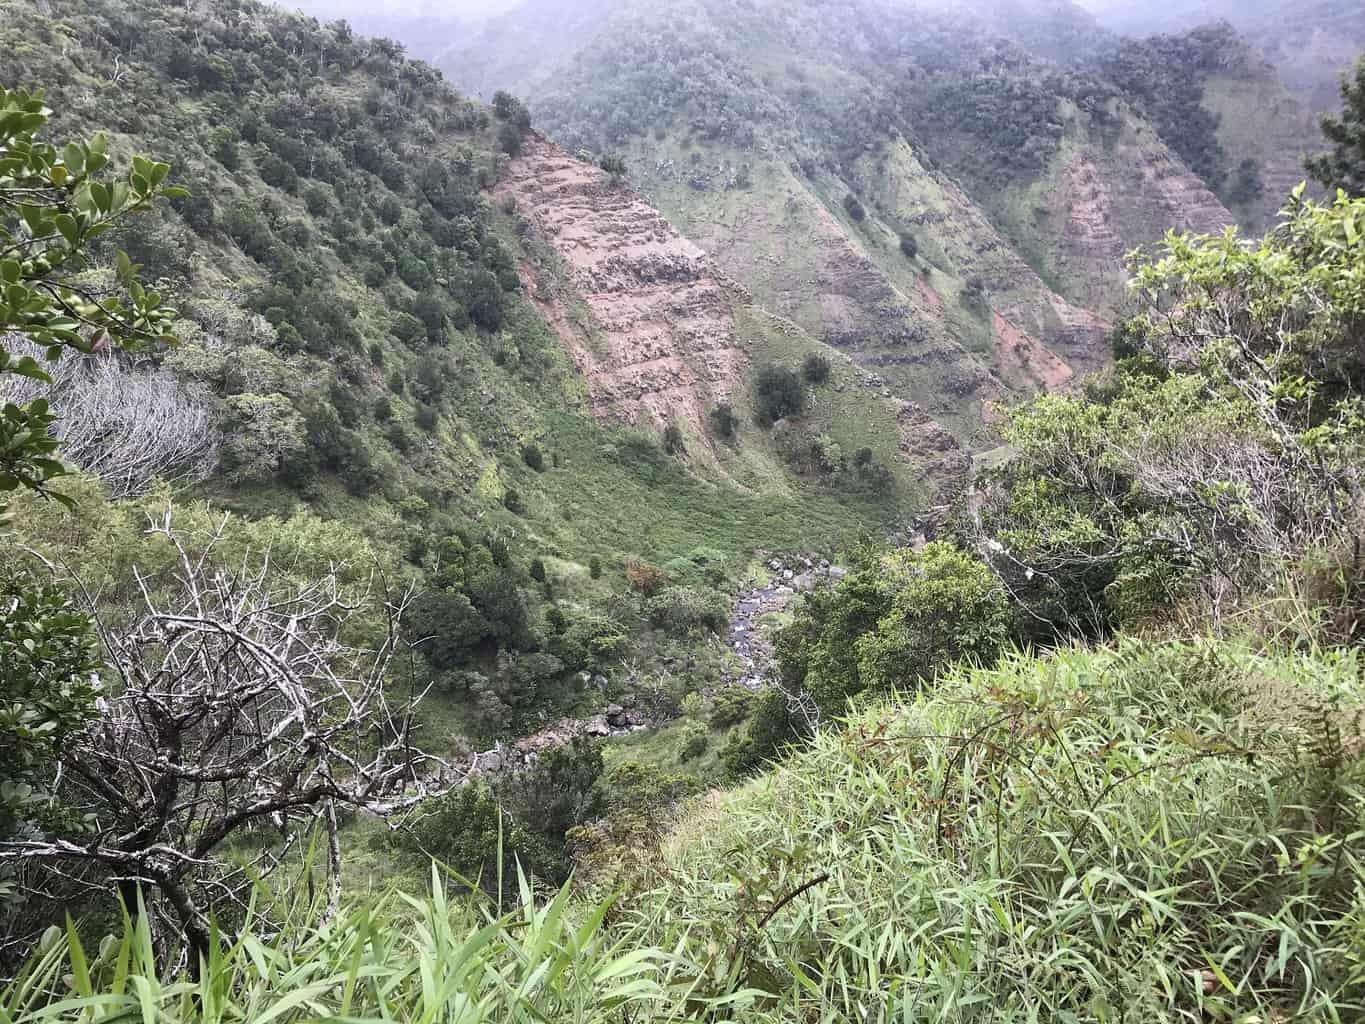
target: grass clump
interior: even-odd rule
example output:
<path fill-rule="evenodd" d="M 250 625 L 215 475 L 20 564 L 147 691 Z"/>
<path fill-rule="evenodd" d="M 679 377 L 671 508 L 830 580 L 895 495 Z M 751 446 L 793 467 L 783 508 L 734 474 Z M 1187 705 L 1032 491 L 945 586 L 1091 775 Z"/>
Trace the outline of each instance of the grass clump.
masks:
<path fill-rule="evenodd" d="M 1359 656 L 1273 657 L 1230 645 L 1125 643 L 1097 652 L 1059 651 L 1047 660 L 1011 655 L 994 670 L 965 670 L 911 703 L 876 703 L 744 792 L 699 806 L 664 849 L 659 885 L 634 899 L 632 917 L 656 943 L 710 943 L 728 985 L 766 990 L 783 1008 L 751 1019 L 962 1020 L 1354 1020 L 1365 1012 L 1365 919 L 1361 904 L 1365 806 L 1359 742 Z"/>
<path fill-rule="evenodd" d="M 824 731 L 777 770 L 736 792 L 698 797 L 669 833 L 662 833 L 656 805 L 683 779 L 620 761 L 617 785 L 646 802 L 584 834 L 609 872 L 585 888 L 626 893 L 618 902 L 594 902 L 565 888 L 538 900 L 529 881 L 519 877 L 510 914 L 499 914 L 477 893 L 450 904 L 438 873 L 429 897 L 395 896 L 327 918 L 319 904 L 293 908 L 266 927 L 253 919 L 220 943 L 197 979 L 155 952 L 143 917 L 87 953 L 72 930 L 51 933 L 18 978 L 0 993 L 0 1021 L 115 1020 L 124 1015 L 163 1020 L 747 1021 L 1355 1021 L 1365 1012 L 1365 773 L 1362 769 L 1360 653 L 1269 654 L 1234 643 L 1125 641 L 1100 650 L 1008 655 L 993 669 L 960 669 L 912 699 L 885 698 L 856 711 L 842 728 Z M 600 848 L 618 835 L 635 837 L 623 856 Z"/>

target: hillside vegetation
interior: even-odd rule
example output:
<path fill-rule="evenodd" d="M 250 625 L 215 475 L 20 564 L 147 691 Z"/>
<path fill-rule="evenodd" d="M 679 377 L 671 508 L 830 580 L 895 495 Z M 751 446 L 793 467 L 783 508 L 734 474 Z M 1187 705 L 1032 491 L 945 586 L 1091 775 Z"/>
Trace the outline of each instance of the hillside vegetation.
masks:
<path fill-rule="evenodd" d="M 971 446 L 990 442 L 980 429 L 985 404 L 1053 387 L 1104 362 L 1106 326 L 1125 300 L 1123 258 L 1132 247 L 1156 242 L 1168 227 L 1215 231 L 1237 218 L 1253 230 L 1268 224 L 1314 141 L 1314 131 L 1274 77 L 1229 30 L 1137 43 L 1111 38 L 1073 5 L 739 4 L 671 0 L 665 4 L 569 5 L 567 31 L 538 36 L 558 20 L 534 2 L 513 9 L 439 59 L 454 80 L 470 89 L 509 89 L 527 100 L 539 128 L 572 151 L 623 158 L 627 174 L 682 232 L 700 243 L 765 306 L 848 354 Z M 1244 104 L 1258 96 L 1255 118 Z"/>
<path fill-rule="evenodd" d="M 1 0 L 0 46 L 50 93 L 0 84 L 0 618 L 0 1022 L 629 1021 L 1332 1022 L 1365 1018 L 1365 345 L 1364 88 L 1349 87 L 1314 168 L 1330 198 L 1294 186 L 1269 231 L 1240 233 L 1184 161 L 1212 177 L 1233 152 L 1198 113 L 1214 87 L 1243 102 L 1211 50 L 1247 56 L 1222 30 L 1113 49 L 1071 5 L 1023 3 L 1004 15 L 804 4 L 779 20 L 767 4 L 621 10 L 609 19 L 657 48 L 629 85 L 585 76 L 579 118 L 613 94 L 638 118 L 609 152 L 569 154 L 509 91 L 483 107 L 385 43 L 244 0 L 201 8 L 144 0 L 66 6 Z M 1121 283 L 1108 249 L 1161 208 L 1208 221 L 1126 255 L 1123 305 L 1081 304 Z M 857 110 L 789 102 L 772 82 L 795 66 L 823 102 L 868 87 Z M 647 152 L 676 154 L 651 166 L 668 220 L 628 180 Z M 1058 174 L 1078 191 L 1063 217 L 1045 212 Z M 1048 280 L 1088 252 L 1089 285 Z M 1001 446 L 972 459 L 954 437 Z M 725 263 L 766 270 L 737 284 Z M 838 62 L 813 60 L 819 33 Z"/>
<path fill-rule="evenodd" d="M 22 551 L 0 582 L 9 597 L 48 579 L 60 587 L 33 615 L 96 614 L 105 650 L 155 643 L 165 617 L 216 593 L 216 611 L 256 644 L 287 634 L 274 602 L 310 608 L 311 641 L 422 700 L 422 712 L 385 710 L 440 763 L 462 772 L 476 751 L 583 720 L 622 699 L 632 704 L 632 725 L 677 717 L 679 700 L 738 671 L 722 642 L 730 594 L 756 550 L 830 555 L 864 529 L 884 533 L 931 492 L 896 406 L 822 344 L 717 283 L 711 316 L 737 358 L 723 373 L 691 382 L 698 423 L 667 407 L 643 417 L 600 406 L 594 383 L 522 273 L 556 274 L 555 301 L 572 308 L 585 345 L 620 328 L 600 315 L 532 222 L 544 211 L 495 196 L 516 147 L 531 137 L 517 105 L 490 108 L 455 94 L 432 68 L 404 59 L 398 46 L 251 2 L 201 9 L 157 2 L 35 5 L 13 0 L 0 21 L 6 85 L 49 86 L 42 100 L 14 92 L 6 129 L 40 169 L 17 184 L 3 223 L 21 282 L 59 272 L 80 319 L 54 332 L 7 290 L 0 392 L 6 404 L 2 469 L 0 491 L 13 491 L 5 550 Z M 161 203 L 138 187 L 121 211 L 56 259 L 87 192 L 65 142 L 101 131 L 90 147 L 124 176 L 154 173 L 179 189 Z M 141 273 L 126 350 L 101 340 L 99 303 Z M 796 380 L 792 408 L 766 417 L 759 383 L 764 369 Z M 535 822 L 547 837 L 543 871 L 562 877 L 567 818 Z M 682 322 L 687 289 L 665 275 L 653 282 L 664 316 Z M 33 907 L 4 919 L 8 936 L 30 935 L 53 910 Z M 592 200 L 607 209 L 622 195 L 601 171 L 564 160 L 605 183 Z M 59 219 L 25 221 L 26 195 L 54 203 Z M 112 829 L 155 814 L 129 804 L 100 827 Z M 648 259 L 619 271 L 634 288 L 653 270 Z M 229 578 L 254 600 L 235 606 L 220 587 Z M 203 825 L 175 817 L 183 842 Z M 48 364 L 54 340 L 76 354 Z M 140 834 L 123 842 L 141 851 L 156 843 Z M 818 380 L 799 375 L 809 361 L 825 368 Z"/>

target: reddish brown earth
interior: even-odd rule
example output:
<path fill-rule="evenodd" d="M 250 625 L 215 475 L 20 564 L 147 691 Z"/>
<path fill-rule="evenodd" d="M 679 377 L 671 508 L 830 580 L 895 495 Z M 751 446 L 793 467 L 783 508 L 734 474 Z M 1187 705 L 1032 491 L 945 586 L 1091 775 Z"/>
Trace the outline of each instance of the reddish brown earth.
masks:
<path fill-rule="evenodd" d="M 1131 159 L 1124 167 L 1122 180 L 1115 180 L 1113 169 L 1102 170 L 1092 155 L 1081 150 L 1063 168 L 1060 188 L 1051 195 L 1064 219 L 1058 268 L 1068 280 L 1075 282 L 1085 304 L 1101 307 L 1111 304 L 1117 285 L 1125 276 L 1124 258 L 1131 245 L 1124 240 L 1145 235 L 1133 222 L 1134 218 L 1197 233 L 1219 233 L 1234 220 L 1230 213 L 1198 177 L 1173 161 L 1152 159 L 1133 146 L 1126 152 Z"/>
<path fill-rule="evenodd" d="M 1013 379 L 1025 379 L 1033 381 L 1038 390 L 1047 391 L 1059 390 L 1069 384 L 1075 375 L 1073 369 L 1040 342 L 996 311 L 993 321 L 997 341 L 996 353 L 1005 373 Z"/>
<path fill-rule="evenodd" d="M 684 419 L 703 437 L 705 410 L 726 397 L 747 372 L 747 357 L 736 341 L 732 304 L 739 290 L 721 277 L 709 256 L 680 235 L 630 188 L 533 133 L 494 190 L 496 200 L 514 199 L 518 214 L 530 222 L 534 235 L 547 244 L 559 262 L 560 268 L 521 266 L 522 283 L 561 338 L 587 382 L 592 408 L 598 417 L 658 425 Z M 560 270 L 591 313 L 592 330 L 584 330 L 570 317 L 565 295 L 556 293 L 549 279 Z"/>

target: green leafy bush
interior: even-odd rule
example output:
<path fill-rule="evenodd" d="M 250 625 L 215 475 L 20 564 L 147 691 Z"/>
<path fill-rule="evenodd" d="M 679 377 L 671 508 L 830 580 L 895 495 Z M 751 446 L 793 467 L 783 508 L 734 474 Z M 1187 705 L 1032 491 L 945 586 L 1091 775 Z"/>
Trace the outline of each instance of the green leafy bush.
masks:
<path fill-rule="evenodd" d="M 805 358 L 802 365 L 802 375 L 804 380 L 812 384 L 821 384 L 828 380 L 830 372 L 830 364 L 828 358 L 813 352 Z"/>
<path fill-rule="evenodd" d="M 992 662 L 1008 638 L 1010 617 L 1004 590 L 984 563 L 944 542 L 933 542 L 919 551 L 899 550 L 878 557 L 866 556 L 859 567 L 835 587 L 806 596 L 794 621 L 777 634 L 776 651 L 782 678 L 792 692 L 808 692 L 825 714 L 839 714 L 848 699 L 869 690 L 916 688 L 960 659 Z"/>
<path fill-rule="evenodd" d="M 735 435 L 739 424 L 739 420 L 729 403 L 720 403 L 708 415 L 708 421 L 713 432 L 718 436 L 727 440 L 732 439 Z"/>
<path fill-rule="evenodd" d="M 784 366 L 769 364 L 759 368 L 755 384 L 756 410 L 761 424 L 770 425 L 779 420 L 797 415 L 805 408 L 805 394 L 801 379 L 794 371 Z"/>
<path fill-rule="evenodd" d="M 653 626 L 679 636 L 693 635 L 705 631 L 719 633 L 723 631 L 728 621 L 729 610 L 726 601 L 714 591 L 680 586 L 668 586 L 645 602 L 645 614 Z"/>

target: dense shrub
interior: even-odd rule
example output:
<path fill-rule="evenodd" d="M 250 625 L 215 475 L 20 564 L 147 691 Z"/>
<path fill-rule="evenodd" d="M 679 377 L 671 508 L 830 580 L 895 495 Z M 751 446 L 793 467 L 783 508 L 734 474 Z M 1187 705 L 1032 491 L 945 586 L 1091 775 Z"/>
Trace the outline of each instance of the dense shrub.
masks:
<path fill-rule="evenodd" d="M 666 426 L 662 436 L 662 448 L 668 454 L 673 455 L 682 454 L 686 452 L 685 440 L 682 430 L 677 424 L 670 423 Z"/>
<path fill-rule="evenodd" d="M 550 641 L 550 648 L 570 671 L 599 670 L 609 665 L 625 648 L 628 638 L 625 628 L 621 623 L 607 616 L 589 614 L 571 616 L 564 632 Z"/>
<path fill-rule="evenodd" d="M 811 384 L 821 384 L 828 380 L 831 368 L 829 360 L 825 357 L 816 353 L 812 353 L 806 357 L 802 365 L 802 377 Z"/>
<path fill-rule="evenodd" d="M 750 714 L 757 700 L 756 695 L 751 691 L 741 686 L 732 686 L 721 690 L 714 695 L 708 717 L 709 726 L 714 729 L 725 729 L 743 722 Z"/>
<path fill-rule="evenodd" d="M 944 542 L 935 542 L 918 551 L 900 550 L 879 556 L 865 555 L 859 567 L 835 587 L 806 596 L 793 622 L 778 632 L 776 650 L 783 681 L 791 692 L 808 692 L 824 713 L 839 714 L 848 699 L 870 688 L 881 690 L 916 688 L 963 657 L 989 664 L 996 657 L 1009 635 L 1009 609 L 1003 589 L 985 564 Z"/>
<path fill-rule="evenodd" d="M 755 384 L 756 401 L 755 405 L 760 422 L 769 425 L 781 419 L 797 415 L 804 409 L 805 401 L 804 389 L 800 377 L 788 367 L 772 364 L 760 367 Z"/>
<path fill-rule="evenodd" d="M 729 403 L 720 403 L 708 415 L 708 421 L 712 430 L 717 436 L 728 440 L 734 438 L 739 424 L 739 420 Z"/>
<path fill-rule="evenodd" d="M 713 591 L 671 585 L 649 598 L 645 606 L 645 613 L 653 626 L 676 635 L 688 635 L 703 631 L 718 633 L 723 632 L 728 620 L 728 606 L 722 597 Z"/>

